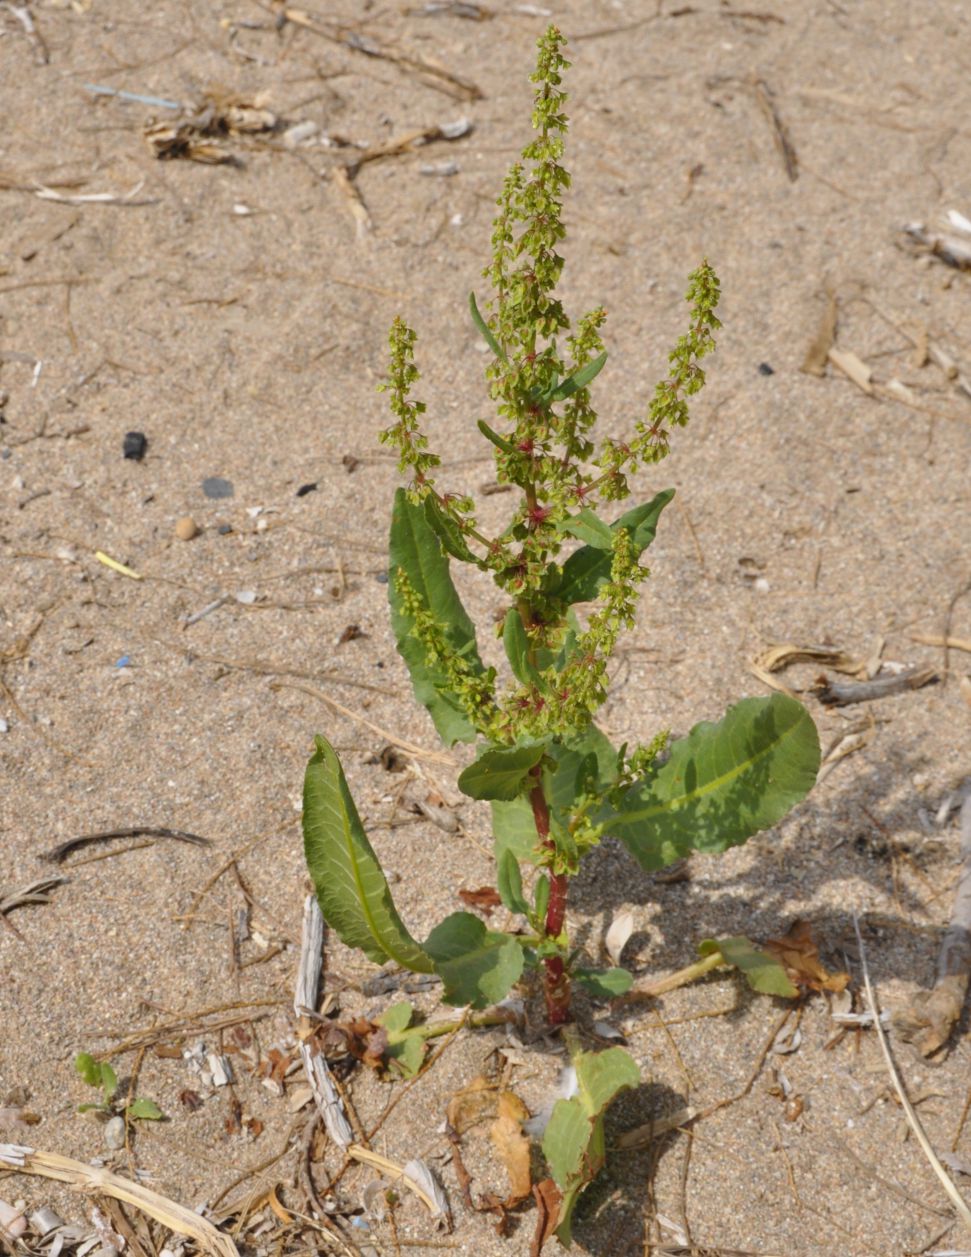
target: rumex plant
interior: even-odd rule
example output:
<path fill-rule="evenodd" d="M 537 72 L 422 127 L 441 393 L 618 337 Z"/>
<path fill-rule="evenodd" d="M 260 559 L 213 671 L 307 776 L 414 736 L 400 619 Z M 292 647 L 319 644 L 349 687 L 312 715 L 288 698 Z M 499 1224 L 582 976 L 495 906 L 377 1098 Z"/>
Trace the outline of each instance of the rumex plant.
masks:
<path fill-rule="evenodd" d="M 624 993 L 632 979 L 624 969 L 592 970 L 571 949 L 567 917 L 570 882 L 584 857 L 608 836 L 619 839 L 644 869 L 657 870 L 692 851 L 719 852 L 778 822 L 815 782 L 820 750 L 814 723 L 800 703 L 781 694 L 741 700 L 717 723 L 701 723 L 673 744 L 664 730 L 643 745 L 614 747 L 592 719 L 607 693 L 607 665 L 624 631 L 633 626 L 640 588 L 649 574 L 641 559 L 674 492 L 665 489 L 607 522 L 612 505 L 630 497 L 630 477 L 667 457 L 673 432 L 688 423 L 688 399 L 704 385 L 703 359 L 714 349 L 720 282 L 706 261 L 689 277 L 690 326 L 669 355 L 669 368 L 626 440 L 597 436 L 590 388 L 607 361 L 601 335 L 607 312 L 598 307 L 572 324 L 555 292 L 562 270 L 562 200 L 571 178 L 561 163 L 566 130 L 563 37 L 552 25 L 539 41 L 532 122 L 536 135 L 505 178 L 492 233 L 491 298 L 482 308 L 470 297 L 470 317 L 492 353 L 486 372 L 496 417 L 477 426 L 494 449 L 498 479 L 520 490 L 513 516 L 496 536 L 482 531 L 471 498 L 443 490 L 423 426 L 424 403 L 416 399 L 415 333 L 399 317 L 392 326 L 388 397 L 394 420 L 380 439 L 395 448 L 409 484 L 395 493 L 390 538 L 389 591 L 393 630 L 415 691 L 445 743 L 477 742 L 477 755 L 457 781 L 466 796 L 491 803 L 499 897 L 523 925 L 510 933 L 489 929 L 476 914 L 454 912 L 419 944 L 401 921 L 332 747 L 320 736 L 304 782 L 305 852 L 324 917 L 341 938 L 374 961 L 441 976 L 446 1003 L 482 1008 L 501 1000 L 532 972 L 540 976 L 549 1026 L 569 1023 L 574 984 L 602 998 Z M 557 1102 L 542 1147 L 560 1196 L 557 1235 L 568 1242 L 574 1198 L 604 1162 L 603 1114 L 614 1094 L 639 1082 L 637 1064 L 621 1049 L 581 1053 L 570 1035 L 578 1092 Z M 453 562 L 489 572 L 509 604 L 500 629 L 509 672 L 484 665 L 475 631 L 451 577 Z"/>

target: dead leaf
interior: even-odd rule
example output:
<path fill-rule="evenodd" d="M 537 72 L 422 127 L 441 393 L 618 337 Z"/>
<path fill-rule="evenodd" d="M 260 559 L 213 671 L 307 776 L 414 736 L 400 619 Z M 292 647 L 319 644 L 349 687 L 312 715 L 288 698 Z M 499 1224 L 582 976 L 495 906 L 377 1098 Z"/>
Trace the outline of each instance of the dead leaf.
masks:
<path fill-rule="evenodd" d="M 838 672 L 853 676 L 864 676 L 867 666 L 867 661 L 835 647 L 804 645 L 798 645 L 791 643 L 781 643 L 770 646 L 752 661 L 753 667 L 758 667 L 770 673 L 774 673 L 796 663 L 810 663 L 827 666 Z"/>
<path fill-rule="evenodd" d="M 798 986 L 818 991 L 842 992 L 851 980 L 848 973 L 830 974 L 820 962 L 818 947 L 814 939 L 810 922 L 800 919 L 795 922 L 783 938 L 767 940 L 764 949 L 784 966 L 790 979 Z"/>
<path fill-rule="evenodd" d="M 622 1149 L 635 1149 L 645 1147 L 655 1140 L 672 1130 L 682 1127 L 694 1119 L 699 1110 L 689 1105 L 663 1117 L 661 1117 L 623 1132 L 617 1140 L 617 1146 Z"/>
<path fill-rule="evenodd" d="M 818 376 L 824 376 L 828 354 L 835 341 L 837 320 L 837 301 L 833 291 L 829 290 L 827 296 L 827 304 L 819 326 L 807 351 L 800 369 L 802 372 Z"/>
<path fill-rule="evenodd" d="M 368 636 L 357 624 L 348 624 L 338 638 L 338 644 L 343 644 Z"/>
<path fill-rule="evenodd" d="M 510 1183 L 510 1194 L 503 1207 L 511 1209 L 529 1197 L 532 1191 L 530 1164 L 530 1144 L 522 1129 L 522 1123 L 530 1117 L 529 1112 L 522 1100 L 511 1091 L 501 1091 L 498 1097 L 498 1115 L 489 1132 L 494 1146 L 507 1171 Z"/>
<path fill-rule="evenodd" d="M 501 898 L 494 887 L 485 886 L 472 890 L 463 888 L 458 891 L 459 898 L 469 907 L 477 909 L 487 916 L 501 903 Z"/>
<path fill-rule="evenodd" d="M 454 1095 L 448 1104 L 447 1113 L 448 1124 L 460 1135 L 486 1118 L 496 1113 L 498 1100 L 495 1085 L 484 1076 L 479 1075 L 468 1086 Z"/>
<path fill-rule="evenodd" d="M 634 930 L 634 921 L 633 914 L 629 911 L 622 911 L 615 916 L 604 938 L 604 947 L 609 957 L 615 965 L 619 965 L 624 948 Z"/>
<path fill-rule="evenodd" d="M 544 1246 L 554 1233 L 558 1224 L 562 1196 L 553 1180 L 548 1178 L 534 1185 L 533 1194 L 537 1207 L 537 1221 L 530 1249 L 530 1257 L 539 1257 Z"/>

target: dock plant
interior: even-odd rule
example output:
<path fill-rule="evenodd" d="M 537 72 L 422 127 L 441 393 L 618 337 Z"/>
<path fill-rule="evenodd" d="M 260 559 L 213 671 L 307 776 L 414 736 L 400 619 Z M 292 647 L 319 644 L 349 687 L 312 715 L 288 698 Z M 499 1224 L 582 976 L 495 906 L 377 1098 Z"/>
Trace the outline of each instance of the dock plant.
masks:
<path fill-rule="evenodd" d="M 562 163 L 567 125 L 562 34 L 552 25 L 539 41 L 532 120 L 535 136 L 506 175 L 493 224 L 488 298 L 468 301 L 471 320 L 489 350 L 486 374 L 494 415 L 477 426 L 495 456 L 497 480 L 517 491 L 511 515 L 498 533 L 480 524 L 472 498 L 445 488 L 424 427 L 425 402 L 416 399 L 415 333 L 400 317 L 392 323 L 386 392 L 393 420 L 380 439 L 395 450 L 408 483 L 395 492 L 391 521 L 388 588 L 393 631 L 416 694 L 445 744 L 475 744 L 475 756 L 457 779 L 462 793 L 490 805 L 498 891 L 515 927 L 498 931 L 471 912 L 453 912 L 419 943 L 404 925 L 351 797 L 339 759 L 325 738 L 319 737 L 304 780 L 305 853 L 324 918 L 341 939 L 374 962 L 441 977 L 444 1002 L 483 1010 L 518 987 L 540 986 L 550 1028 L 566 1027 L 578 1089 L 554 1106 L 541 1146 L 556 1193 L 556 1234 L 568 1244 L 575 1198 L 604 1164 L 604 1112 L 616 1093 L 640 1083 L 638 1064 L 621 1048 L 583 1052 L 572 1026 L 571 993 L 579 986 L 600 1000 L 626 992 L 632 976 L 622 968 L 595 969 L 573 948 L 568 918 L 570 884 L 585 857 L 608 837 L 619 840 L 643 869 L 656 871 L 692 852 L 719 853 L 780 821 L 814 784 L 820 752 L 815 725 L 801 703 L 785 695 L 743 698 L 717 722 L 703 722 L 675 742 L 664 729 L 635 745 L 613 746 L 593 718 L 607 697 L 609 662 L 624 633 L 632 628 L 648 569 L 643 562 L 673 489 L 628 506 L 635 477 L 661 464 L 705 379 L 704 361 L 715 347 L 720 281 L 706 260 L 691 274 L 687 290 L 689 326 L 668 355 L 668 369 L 624 438 L 598 434 L 591 388 L 607 362 L 602 306 L 571 322 L 556 292 L 562 271 L 563 203 L 571 178 Z M 453 575 L 464 566 L 490 574 L 508 606 L 499 628 L 506 661 L 501 670 L 485 663 Z M 745 940 L 727 940 L 710 968 Z"/>

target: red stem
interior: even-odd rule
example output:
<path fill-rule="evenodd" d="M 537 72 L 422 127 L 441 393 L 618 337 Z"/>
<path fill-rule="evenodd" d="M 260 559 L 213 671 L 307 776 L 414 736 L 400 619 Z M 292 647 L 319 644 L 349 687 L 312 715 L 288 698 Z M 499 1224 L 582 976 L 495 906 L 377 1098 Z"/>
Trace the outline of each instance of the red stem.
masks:
<path fill-rule="evenodd" d="M 544 989 L 548 1019 L 551 1026 L 566 1024 L 570 1016 L 570 985 L 562 956 L 549 956 L 544 959 Z M 558 937 L 563 930 L 568 892 L 568 878 L 566 874 L 557 874 L 550 872 L 550 893 L 544 929 L 546 937 Z M 552 853 L 556 849 L 550 837 L 549 809 L 541 781 L 537 781 L 529 795 L 538 836 L 543 847 Z"/>

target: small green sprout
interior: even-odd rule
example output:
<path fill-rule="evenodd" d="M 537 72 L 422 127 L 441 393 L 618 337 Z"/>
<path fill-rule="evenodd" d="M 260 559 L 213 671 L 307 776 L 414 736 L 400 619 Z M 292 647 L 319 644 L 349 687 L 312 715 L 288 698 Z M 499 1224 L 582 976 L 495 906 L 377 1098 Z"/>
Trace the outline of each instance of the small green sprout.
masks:
<path fill-rule="evenodd" d="M 84 1082 L 91 1086 L 101 1088 L 103 1098 L 101 1102 L 78 1105 L 78 1112 L 97 1111 L 109 1116 L 119 1114 L 128 1122 L 139 1120 L 163 1120 L 164 1114 L 154 1101 L 144 1098 L 118 1099 L 118 1080 L 114 1069 L 106 1062 L 99 1061 L 88 1053 L 79 1053 L 74 1060 L 75 1070 Z"/>

